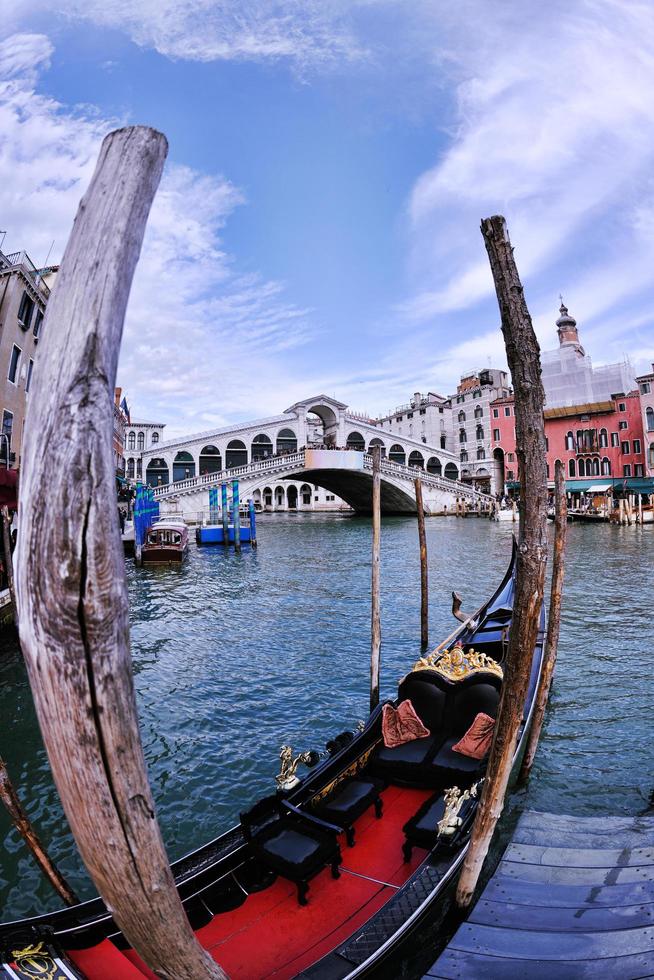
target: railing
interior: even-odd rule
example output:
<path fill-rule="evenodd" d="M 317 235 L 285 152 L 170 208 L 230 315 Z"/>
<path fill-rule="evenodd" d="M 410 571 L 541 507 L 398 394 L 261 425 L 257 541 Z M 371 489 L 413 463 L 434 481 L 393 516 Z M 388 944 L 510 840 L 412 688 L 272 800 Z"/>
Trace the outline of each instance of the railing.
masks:
<path fill-rule="evenodd" d="M 8 264 L 10 268 L 21 266 L 23 270 L 33 282 L 35 288 L 43 293 L 46 299 L 49 297 L 50 289 L 40 276 L 36 267 L 25 251 L 14 252 L 16 253 L 4 254 L 2 257 Z"/>
<path fill-rule="evenodd" d="M 253 476 L 265 475 L 303 468 L 305 461 L 305 450 L 286 455 L 270 457 L 241 466 L 178 481 L 154 488 L 155 499 L 182 493 L 188 493 L 221 483 Z M 381 460 L 381 471 L 389 476 L 413 482 L 419 475 L 422 483 L 471 500 L 491 500 L 491 496 L 470 486 L 462 481 L 450 478 L 386 459 Z M 363 457 L 364 469 L 372 471 L 372 456 L 364 452 Z"/>

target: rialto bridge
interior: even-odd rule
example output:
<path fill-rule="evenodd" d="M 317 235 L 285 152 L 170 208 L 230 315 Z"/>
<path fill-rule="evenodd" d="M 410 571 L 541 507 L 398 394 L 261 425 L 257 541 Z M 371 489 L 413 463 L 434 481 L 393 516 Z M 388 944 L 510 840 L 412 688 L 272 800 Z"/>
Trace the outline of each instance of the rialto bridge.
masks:
<path fill-rule="evenodd" d="M 382 456 L 382 509 L 386 512 L 415 512 L 414 480 L 419 470 L 423 481 L 423 495 L 427 513 L 453 512 L 457 499 L 479 504 L 490 499 L 459 480 L 459 462 L 452 453 L 391 432 L 348 410 L 346 405 L 324 395 L 294 404 L 281 415 L 193 435 L 159 444 L 142 453 L 142 473 L 162 504 L 162 511 L 178 510 L 191 519 L 208 509 L 208 488 L 226 480 L 239 479 L 242 497 L 252 497 L 264 510 L 313 509 L 315 487 L 323 488 L 322 500 L 332 499 L 334 508 L 344 501 L 358 511 L 370 510 L 372 449 L 379 445 Z"/>

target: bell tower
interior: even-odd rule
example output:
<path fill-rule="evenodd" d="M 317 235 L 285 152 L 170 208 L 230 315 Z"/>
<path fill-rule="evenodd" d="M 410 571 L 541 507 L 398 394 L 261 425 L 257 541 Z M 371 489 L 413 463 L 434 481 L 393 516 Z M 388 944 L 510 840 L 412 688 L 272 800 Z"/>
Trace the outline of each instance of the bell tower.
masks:
<path fill-rule="evenodd" d="M 583 357 L 585 352 L 579 340 L 576 321 L 568 312 L 568 308 L 564 304 L 561 296 L 560 316 L 556 322 L 560 346 L 562 348 L 574 348 Z"/>

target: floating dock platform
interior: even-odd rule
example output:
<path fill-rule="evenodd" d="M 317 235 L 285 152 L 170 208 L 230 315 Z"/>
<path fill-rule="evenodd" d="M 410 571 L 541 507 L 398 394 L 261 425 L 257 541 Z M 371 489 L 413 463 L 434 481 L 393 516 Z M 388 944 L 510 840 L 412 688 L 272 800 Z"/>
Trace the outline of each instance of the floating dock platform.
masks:
<path fill-rule="evenodd" d="M 196 543 L 199 545 L 205 545 L 224 544 L 224 534 L 222 525 L 205 525 L 196 529 Z M 241 543 L 249 543 L 251 540 L 251 529 L 249 524 L 242 524 L 240 530 L 240 537 Z M 234 544 L 234 528 L 231 524 L 228 529 L 228 544 Z"/>
<path fill-rule="evenodd" d="M 442 954 L 424 976 L 423 980 L 554 980 L 630 980 L 654 976 L 654 815 L 627 817 L 579 817 L 527 811 L 521 817 L 506 852 L 466 922 L 461 925 Z"/>

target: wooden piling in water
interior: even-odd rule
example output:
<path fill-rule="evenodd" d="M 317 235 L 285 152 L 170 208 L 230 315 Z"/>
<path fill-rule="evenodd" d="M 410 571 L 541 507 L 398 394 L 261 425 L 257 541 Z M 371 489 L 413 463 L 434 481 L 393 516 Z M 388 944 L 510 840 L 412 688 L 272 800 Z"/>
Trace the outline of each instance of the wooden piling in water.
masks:
<path fill-rule="evenodd" d="M 567 531 L 567 503 L 566 498 L 564 464 L 558 459 L 555 464 L 555 530 L 549 615 L 542 668 L 527 746 L 520 771 L 520 780 L 526 780 L 530 774 L 537 749 L 544 719 L 556 662 L 560 629 L 561 608 L 565 568 L 565 551 Z"/>
<path fill-rule="evenodd" d="M 240 554 L 241 548 L 240 506 L 239 485 L 238 479 L 232 482 L 232 499 L 233 519 L 235 552 Z"/>
<path fill-rule="evenodd" d="M 256 512 L 254 502 L 251 498 L 248 502 L 248 507 L 250 527 L 250 541 L 251 547 L 255 549 L 257 548 L 256 526 Z"/>
<path fill-rule="evenodd" d="M 4 805 L 12 821 L 44 875 L 65 904 L 71 906 L 79 903 L 79 899 L 61 874 L 43 846 L 24 809 L 10 779 L 4 760 L 0 756 L 0 799 Z"/>
<path fill-rule="evenodd" d="M 381 638 L 380 605 L 380 541 L 381 519 L 381 491 L 380 480 L 381 458 L 381 447 L 374 446 L 372 455 L 373 459 L 372 482 L 372 560 L 371 583 L 371 657 L 370 680 L 370 712 L 379 704 L 379 682 Z"/>
<path fill-rule="evenodd" d="M 158 185 L 167 149 L 165 137 L 148 127 L 128 127 L 110 134 L 104 141 L 93 179 L 80 205 L 48 307 L 39 348 L 39 385 L 31 392 L 26 420 L 21 483 L 21 521 L 16 563 L 20 637 L 40 726 L 56 785 L 79 851 L 98 891 L 126 939 L 153 972 L 164 980 L 225 980 L 225 974 L 195 938 L 177 891 L 160 831 L 140 739 L 129 642 L 129 612 L 122 544 L 116 515 L 115 474 L 112 446 L 114 384 L 126 305 L 152 199 Z"/>
<path fill-rule="evenodd" d="M 544 392 L 541 378 L 540 351 L 524 296 L 504 218 L 495 216 L 483 220 L 481 228 L 489 258 L 499 305 L 507 355 L 515 393 L 516 440 L 520 474 L 520 519 L 513 615 L 500 702 L 484 786 L 457 890 L 457 904 L 464 908 L 470 904 L 498 820 L 501 814 L 515 754 L 530 677 L 543 597 L 547 546 L 546 520 L 547 502 L 546 456 L 543 412 Z"/>
<path fill-rule="evenodd" d="M 421 584 L 421 645 L 425 648 L 428 644 L 428 567 L 424 509 L 422 491 L 422 484 L 420 478 L 415 478 L 415 486 L 420 554 Z"/>
<path fill-rule="evenodd" d="M 229 520 L 228 497 L 227 483 L 221 483 L 221 510 L 223 533 L 223 544 L 225 547 L 229 547 Z"/>

